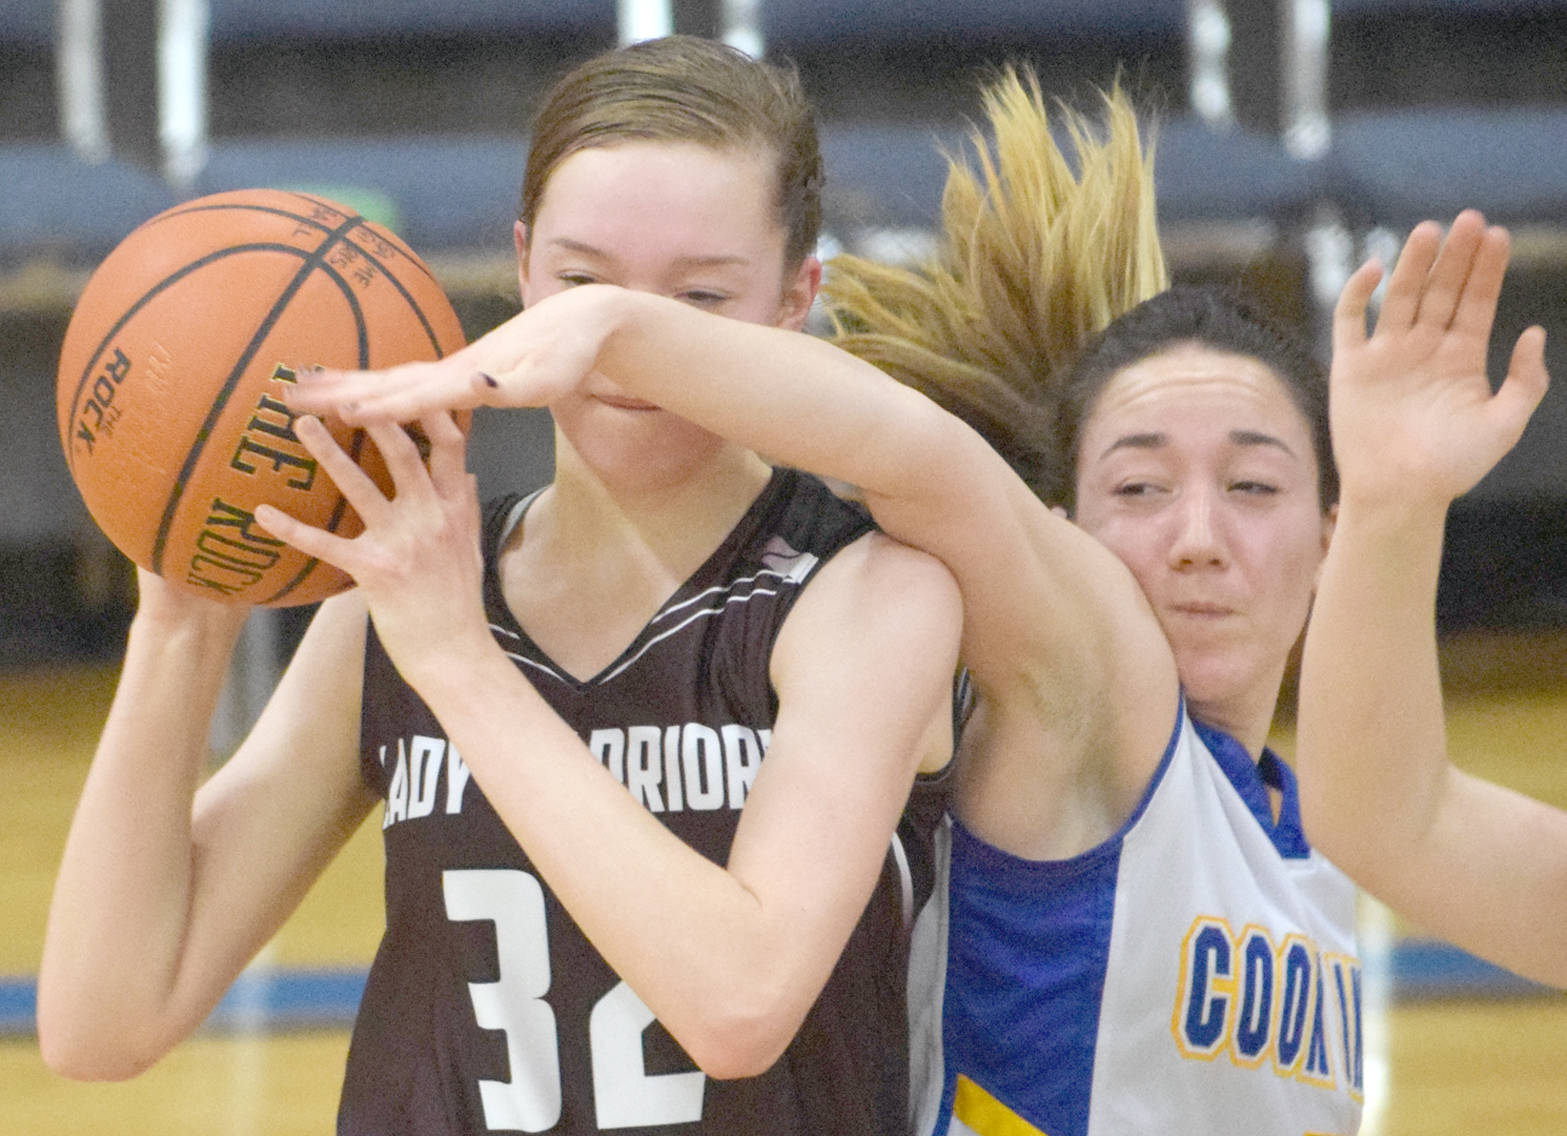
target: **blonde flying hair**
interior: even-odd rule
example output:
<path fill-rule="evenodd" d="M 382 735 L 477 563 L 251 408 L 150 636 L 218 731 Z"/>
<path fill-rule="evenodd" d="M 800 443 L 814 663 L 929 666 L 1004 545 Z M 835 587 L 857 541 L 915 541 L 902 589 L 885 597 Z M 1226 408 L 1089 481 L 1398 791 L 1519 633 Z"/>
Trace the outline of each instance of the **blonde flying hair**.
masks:
<path fill-rule="evenodd" d="M 1111 320 L 1169 285 L 1156 225 L 1152 150 L 1143 148 L 1135 110 L 1118 83 L 1102 96 L 1103 120 L 1097 124 L 1062 105 L 1056 120 L 1073 153 L 1062 153 L 1035 73 L 1010 67 L 981 92 L 991 140 L 977 127 L 969 134 L 977 168 L 949 153 L 938 248 L 931 258 L 912 267 L 886 266 L 846 254 L 832 260 L 824 295 L 835 343 L 924 393 L 975 428 L 1042 498 L 1059 500 L 1068 465 L 1053 443 L 1062 379 L 1071 361 Z"/>

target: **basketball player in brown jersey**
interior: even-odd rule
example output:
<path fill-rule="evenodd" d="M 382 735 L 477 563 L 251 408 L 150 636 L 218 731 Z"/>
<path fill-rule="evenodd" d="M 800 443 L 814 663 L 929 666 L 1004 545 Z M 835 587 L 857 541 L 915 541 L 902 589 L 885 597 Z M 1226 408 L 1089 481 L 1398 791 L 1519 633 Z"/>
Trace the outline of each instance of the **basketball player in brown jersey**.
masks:
<path fill-rule="evenodd" d="M 370 979 L 339 1117 L 340 1132 L 598 1131 L 887 1133 L 907 1123 L 904 958 L 935 810 L 906 810 L 918 770 L 939 768 L 950 751 L 949 698 L 960 618 L 954 585 L 942 566 L 871 531 L 863 515 L 802 477 L 601 382 L 556 405 L 556 478 L 534 499 L 498 510 L 483 534 L 459 429 L 446 417 L 428 419 L 429 473 L 405 435 L 378 427 L 373 436 L 397 473 L 395 500 L 368 491 L 310 418 L 295 425 L 368 524 L 351 544 L 264 512 L 273 533 L 352 572 L 360 587 L 323 605 L 254 731 L 219 771 L 204 782 L 206 728 L 244 612 L 193 599 L 146 575 L 119 688 L 64 854 L 41 969 L 38 1022 L 46 1060 L 74 1077 L 133 1076 L 193 1030 L 379 800 L 388 849 L 388 931 Z M 588 280 L 654 292 L 734 318 L 799 329 L 816 292 L 820 170 L 810 115 L 791 76 L 714 44 L 672 38 L 610 54 L 566 77 L 537 119 L 516 238 L 524 303 Z"/>

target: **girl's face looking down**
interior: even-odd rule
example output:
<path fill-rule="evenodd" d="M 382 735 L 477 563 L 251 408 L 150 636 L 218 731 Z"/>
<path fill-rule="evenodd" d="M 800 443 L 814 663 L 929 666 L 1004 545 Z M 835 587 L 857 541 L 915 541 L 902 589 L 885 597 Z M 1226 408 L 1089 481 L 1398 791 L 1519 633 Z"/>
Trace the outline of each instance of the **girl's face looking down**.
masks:
<path fill-rule="evenodd" d="M 674 298 L 714 313 L 757 323 L 799 329 L 807 316 L 820 278 L 820 263 L 812 256 L 797 265 L 784 264 L 787 237 L 774 202 L 777 181 L 774 157 L 763 151 L 715 149 L 695 143 L 632 141 L 580 150 L 564 160 L 549 177 L 531 229 L 517 224 L 519 276 L 524 307 L 577 284 L 606 283 Z M 594 375 L 581 394 L 552 406 L 560 430 L 596 467 L 642 453 L 640 476 L 658 476 L 644 462 L 656 453 L 692 455 L 720 445 L 715 437 L 650 405 L 624 396 L 604 376 Z"/>
<path fill-rule="evenodd" d="M 1274 371 L 1256 359 L 1188 343 L 1177 345 L 1125 367 L 1106 383 L 1083 425 L 1076 457 L 1076 521 L 1123 559 L 1140 583 L 1174 651 L 1178 674 L 1196 715 L 1235 732 L 1270 717 L 1289 654 L 1304 626 L 1332 525 L 1319 500 L 1317 464 L 1309 424 Z"/>

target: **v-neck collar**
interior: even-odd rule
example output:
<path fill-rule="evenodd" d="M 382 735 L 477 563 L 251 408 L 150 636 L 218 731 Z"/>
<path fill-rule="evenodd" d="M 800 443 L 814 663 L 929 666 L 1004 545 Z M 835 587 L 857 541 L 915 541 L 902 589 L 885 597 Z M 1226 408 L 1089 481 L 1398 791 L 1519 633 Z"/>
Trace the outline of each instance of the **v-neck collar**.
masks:
<path fill-rule="evenodd" d="M 578 691 L 584 691 L 616 676 L 665 631 L 659 626 L 672 611 L 687 604 L 704 591 L 764 521 L 779 496 L 786 493 L 792 471 L 776 466 L 763 488 L 738 521 L 699 566 L 677 586 L 613 660 L 591 676 L 580 679 L 561 666 L 527 633 L 506 602 L 499 574 L 500 553 L 542 491 L 538 489 L 509 506 L 486 557 L 485 586 L 492 630 L 502 641 L 502 647 L 515 660 Z"/>
<path fill-rule="evenodd" d="M 1311 853 L 1301 822 L 1297 784 L 1293 771 L 1269 748 L 1254 762 L 1239 741 L 1220 729 L 1194 720 L 1194 727 L 1227 778 L 1281 856 L 1288 858 L 1307 858 Z M 1275 821 L 1268 793 L 1270 787 L 1280 794 L 1279 815 Z"/>

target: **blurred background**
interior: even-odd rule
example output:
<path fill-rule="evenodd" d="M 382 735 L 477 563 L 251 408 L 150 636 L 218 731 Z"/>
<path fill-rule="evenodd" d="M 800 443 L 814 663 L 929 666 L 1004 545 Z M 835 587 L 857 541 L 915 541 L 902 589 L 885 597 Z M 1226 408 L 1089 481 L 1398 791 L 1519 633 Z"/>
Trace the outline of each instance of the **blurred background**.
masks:
<path fill-rule="evenodd" d="M 134 596 L 133 573 L 93 526 L 66 474 L 54 413 L 54 365 L 75 297 L 94 266 L 138 223 L 181 200 L 225 189 L 271 186 L 316 190 L 392 227 L 429 262 L 474 337 L 517 310 L 511 234 L 531 114 L 542 92 L 572 63 L 611 46 L 676 30 L 725 39 L 755 54 L 794 60 L 819 111 L 827 165 L 825 256 L 843 250 L 894 260 L 928 249 L 945 169 L 938 148 L 957 149 L 978 113 L 977 84 L 1008 60 L 1030 61 L 1050 94 L 1084 107 L 1119 74 L 1157 130 L 1158 205 L 1166 249 L 1177 279 L 1237 282 L 1320 343 L 1339 284 L 1368 252 L 1391 256 L 1414 221 L 1476 206 L 1513 230 L 1514 258 L 1496 330 L 1495 373 L 1524 326 L 1545 324 L 1556 383 L 1516 451 L 1452 511 L 1438 607 L 1456 755 L 1462 764 L 1563 806 L 1567 797 L 1567 251 L 1567 0 L 130 0 L 0 0 L 0 837 L 0 1132 L 306 1133 L 330 1129 L 349 1021 L 380 926 L 379 833 L 368 824 L 203 1032 L 138 1081 L 122 1086 L 75 1086 L 44 1071 L 32 1040 L 33 980 L 53 869 L 111 689 Z M 1567 1131 L 1567 1003 L 1406 928 L 1366 905 L 1367 1133 L 1539 1133 Z M 551 435 L 542 414 L 479 414 L 470 458 L 486 492 L 534 487 L 548 476 Z M 292 609 L 253 620 L 213 740 L 219 759 L 253 714 L 309 611 Z M 1289 754 L 1288 705 L 1275 744 Z"/>

